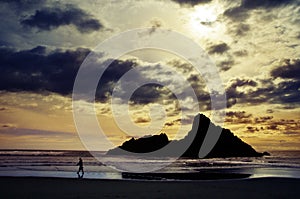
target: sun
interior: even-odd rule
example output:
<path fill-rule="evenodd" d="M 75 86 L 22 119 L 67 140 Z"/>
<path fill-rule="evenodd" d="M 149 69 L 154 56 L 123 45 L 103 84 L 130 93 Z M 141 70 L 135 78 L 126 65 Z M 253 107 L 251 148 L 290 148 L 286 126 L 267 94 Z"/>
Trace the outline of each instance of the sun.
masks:
<path fill-rule="evenodd" d="M 204 34 L 208 32 L 217 20 L 220 12 L 220 8 L 216 5 L 202 5 L 200 6 L 196 6 L 194 9 L 194 11 L 190 13 L 189 18 L 189 25 L 193 32 L 202 33 Z"/>

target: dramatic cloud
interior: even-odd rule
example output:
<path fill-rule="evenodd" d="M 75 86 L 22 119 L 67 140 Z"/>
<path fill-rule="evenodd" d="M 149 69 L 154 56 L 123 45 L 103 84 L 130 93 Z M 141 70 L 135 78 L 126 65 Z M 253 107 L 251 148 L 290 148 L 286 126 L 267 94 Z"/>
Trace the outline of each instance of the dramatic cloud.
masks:
<path fill-rule="evenodd" d="M 258 117 L 253 117 L 256 115 L 254 114 L 247 113 L 244 111 L 228 111 L 226 114 L 225 123 L 232 124 L 230 125 L 244 126 L 245 130 L 244 132 L 247 133 L 252 133 L 259 132 L 262 134 L 285 134 L 285 132 L 288 132 L 292 134 L 296 134 L 299 130 L 300 128 L 299 124 L 299 120 L 289 119 L 276 119 L 271 115 L 266 115 Z"/>
<path fill-rule="evenodd" d="M 228 101 L 228 107 L 235 105 L 237 103 L 243 104 L 246 103 L 250 104 L 273 103 L 285 103 L 286 100 L 282 98 L 288 98 L 286 94 L 290 92 L 295 94 L 295 90 L 292 90 L 292 88 L 284 89 L 285 85 L 289 82 L 284 82 L 277 84 L 273 83 L 272 80 L 257 80 L 257 81 L 249 79 L 242 79 L 236 78 L 238 79 L 232 79 L 229 85 L 226 90 L 227 97 Z"/>
<path fill-rule="evenodd" d="M 187 5 L 194 6 L 199 4 L 208 3 L 212 1 L 213 0 L 171 0 L 178 3 L 182 5 Z"/>
<path fill-rule="evenodd" d="M 54 7 L 50 7 L 39 10 L 36 10 L 35 14 L 32 15 L 26 18 L 21 20 L 20 22 L 23 26 L 34 27 L 39 28 L 37 29 L 48 31 L 59 27 L 60 26 L 69 25 L 73 25 L 82 33 L 88 33 L 94 31 L 100 30 L 103 26 L 99 21 L 91 16 L 91 15 L 80 9 L 70 5 L 65 8 Z"/>
<path fill-rule="evenodd" d="M 283 104 L 289 104 L 288 109 L 291 105 L 294 109 L 295 106 L 299 105 L 300 100 L 299 93 L 300 86 L 299 73 L 299 61 L 297 60 L 292 61 L 286 60 L 283 65 L 277 66 L 270 71 L 271 78 L 267 79 L 262 80 L 262 79 L 255 80 L 247 79 L 232 79 L 229 84 L 230 86 L 227 87 L 226 92 L 229 103 L 228 107 L 232 106 L 236 103 L 245 103 L 256 104 L 260 103 Z M 280 82 L 274 82 L 274 78 L 280 78 Z"/>
<path fill-rule="evenodd" d="M 157 102 L 161 100 L 159 99 L 167 99 L 171 98 L 176 99 L 175 96 L 172 96 L 170 91 L 163 89 L 163 86 L 156 84 L 146 84 L 146 85 L 139 87 L 133 94 L 131 98 L 131 100 L 133 103 L 142 104 L 147 104 L 153 102 Z"/>
<path fill-rule="evenodd" d="M 148 123 L 152 120 L 150 118 L 140 117 L 139 117 L 133 121 L 136 123 L 142 124 L 147 123 Z"/>
<path fill-rule="evenodd" d="M 247 126 L 247 131 L 253 133 L 259 131 L 259 129 L 257 127 Z"/>
<path fill-rule="evenodd" d="M 3 48 L 0 49 L 0 59 L 1 63 L 0 70 L 0 77 L 1 81 L 0 88 L 2 90 L 14 91 L 18 90 L 25 91 L 50 91 L 65 95 L 70 93 L 72 90 L 74 81 L 79 67 L 84 59 L 90 51 L 89 49 L 79 48 L 75 50 L 68 50 L 64 51 L 60 50 L 55 50 L 46 55 L 46 48 L 42 46 L 39 46 L 31 50 L 15 51 L 13 49 Z"/>
<path fill-rule="evenodd" d="M 234 24 L 229 27 L 228 28 L 228 33 L 233 34 L 231 35 L 242 37 L 240 36 L 245 36 L 250 29 L 250 26 L 248 24 L 242 23 L 236 23 L 238 24 Z"/>
<path fill-rule="evenodd" d="M 228 111 L 227 113 L 226 111 L 226 116 L 228 117 L 241 119 L 246 118 L 251 118 L 252 116 L 252 114 L 248 114 L 244 111 L 236 111 L 238 112 L 232 111 Z"/>
<path fill-rule="evenodd" d="M 255 9 L 271 9 L 276 8 L 280 6 L 284 6 L 292 4 L 299 5 L 299 2 L 292 0 L 242 0 L 241 4 L 238 6 L 234 7 L 230 7 L 226 10 L 224 11 L 223 15 L 228 18 L 235 22 L 239 23 L 244 21 L 249 18 L 252 10 Z"/>
<path fill-rule="evenodd" d="M 226 12 L 222 13 L 227 17 L 234 21 L 241 22 L 239 21 L 243 21 L 249 17 L 249 13 L 247 12 L 246 11 L 244 8 L 240 7 L 232 7 L 234 8 L 230 8 L 224 11 Z"/>
<path fill-rule="evenodd" d="M 300 59 L 296 59 L 292 60 L 290 59 L 286 59 L 282 61 L 279 66 L 276 66 L 271 72 L 271 76 L 275 78 L 287 78 L 291 79 L 300 80 Z"/>
<path fill-rule="evenodd" d="M 176 123 L 172 121 L 173 122 L 167 122 L 165 123 L 165 127 L 171 127 L 175 125 Z"/>
<path fill-rule="evenodd" d="M 47 0 L 0 0 L 0 3 L 8 4 L 18 12 L 22 12 L 22 11 L 30 9 L 35 6 L 44 5 Z"/>
<path fill-rule="evenodd" d="M 227 123 L 238 124 L 236 123 L 241 124 L 251 124 L 252 122 L 252 114 L 248 114 L 244 111 L 228 111 L 227 113 L 226 111 L 226 115 L 225 122 Z"/>
<path fill-rule="evenodd" d="M 225 43 L 221 43 L 219 44 L 213 45 L 208 48 L 208 53 L 213 54 L 222 54 L 229 50 L 231 48 Z"/>
<path fill-rule="evenodd" d="M 235 63 L 235 61 L 230 59 L 228 60 L 222 61 L 218 63 L 217 64 L 217 65 L 220 69 L 222 71 L 228 71 L 230 68 L 231 70 L 231 68 Z"/>
<path fill-rule="evenodd" d="M 267 126 L 267 130 L 279 130 L 278 125 L 274 124 L 270 124 L 272 125 Z"/>
<path fill-rule="evenodd" d="M 255 123 L 264 123 L 268 121 L 273 119 L 273 116 L 264 116 L 262 117 L 258 117 L 254 118 Z"/>
<path fill-rule="evenodd" d="M 249 9 L 262 8 L 270 8 L 274 7 L 283 6 L 288 4 L 294 1 L 292 0 L 243 0 L 242 2 L 242 6 Z"/>
<path fill-rule="evenodd" d="M 26 91 L 39 92 L 48 91 L 57 93 L 63 95 L 68 95 L 72 93 L 74 82 L 79 68 L 86 56 L 91 52 L 89 49 L 81 48 L 74 50 L 59 50 L 59 49 L 51 51 L 42 46 L 39 46 L 30 50 L 16 51 L 12 49 L 4 48 L 0 48 L 0 59 L 1 63 L 0 70 L 0 90 L 13 91 Z M 124 74 L 137 65 L 137 63 L 133 60 L 128 60 L 124 61 L 120 60 L 107 60 L 104 62 L 112 62 L 104 72 L 98 84 L 96 95 L 96 101 L 104 102 L 109 99 L 117 82 Z M 158 85 L 145 85 L 137 90 L 133 96 L 134 103 L 145 103 L 152 102 L 161 97 L 160 86 Z M 91 68 L 90 73 L 92 74 L 96 72 L 97 68 L 102 66 L 102 63 L 95 63 L 95 68 Z M 50 51 L 49 54 L 45 52 Z"/>
<path fill-rule="evenodd" d="M 115 89 L 116 84 L 121 77 L 127 72 L 138 65 L 137 64 L 134 60 L 128 60 L 124 61 L 120 60 L 106 60 L 106 62 L 112 62 L 109 66 L 104 72 L 98 84 L 97 90 L 96 93 L 96 100 L 101 102 L 105 102 L 109 99 L 112 94 L 114 87 Z M 90 72 L 93 73 L 92 69 Z M 99 65 L 101 64 L 100 62 Z"/>
<path fill-rule="evenodd" d="M 43 46 L 38 46 L 29 50 L 18 51 L 8 48 L 0 48 L 0 59 L 1 63 L 0 70 L 0 90 L 11 91 L 28 91 L 40 93 L 44 91 L 48 91 L 57 93 L 61 95 L 70 95 L 72 92 L 75 79 L 79 68 L 86 56 L 91 52 L 89 49 L 81 48 L 74 50 L 62 50 L 58 49 L 54 50 L 50 50 Z M 115 87 L 120 78 L 131 69 L 138 66 L 137 62 L 134 60 L 106 60 L 103 62 L 95 62 L 94 65 L 89 72 L 91 74 L 97 73 L 97 68 L 102 67 L 104 62 L 112 62 L 104 72 L 98 84 L 96 92 L 96 100 L 100 102 L 105 102 L 110 98 Z M 155 102 L 162 102 L 162 100 L 175 100 L 175 97 L 169 89 L 157 84 L 146 84 L 146 85 L 139 87 L 133 94 L 130 100 L 133 104 L 145 104 Z M 132 81 L 136 81 L 136 78 L 144 78 L 140 73 L 136 73 L 136 75 Z M 91 92 L 87 87 L 87 93 Z M 119 96 L 122 99 L 124 93 Z"/>
<path fill-rule="evenodd" d="M 253 87 L 257 86 L 257 82 L 254 82 L 256 81 L 249 79 L 245 79 L 237 78 L 232 80 L 231 81 L 231 87 L 237 88 L 238 87 L 249 86 Z"/>

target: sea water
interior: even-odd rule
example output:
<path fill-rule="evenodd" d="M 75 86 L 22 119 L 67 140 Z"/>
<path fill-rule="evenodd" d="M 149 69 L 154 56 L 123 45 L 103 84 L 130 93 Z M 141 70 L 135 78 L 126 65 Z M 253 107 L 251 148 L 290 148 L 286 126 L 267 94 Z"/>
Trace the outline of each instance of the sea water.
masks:
<path fill-rule="evenodd" d="M 83 178 L 104 179 L 122 179 L 122 173 L 117 166 L 125 163 L 130 166 L 145 168 L 160 165 L 165 165 L 167 160 L 164 158 L 139 158 L 127 156 L 122 156 L 106 155 L 105 152 L 93 152 L 94 156 L 96 154 L 97 158 L 93 157 L 89 152 L 85 151 L 30 150 L 0 150 L 0 176 L 32 176 L 73 178 L 77 177 L 78 166 L 76 166 L 79 157 L 83 158 L 85 174 Z M 300 151 L 272 151 L 270 156 L 258 157 L 241 157 L 223 158 L 197 159 L 181 158 L 169 165 L 163 168 L 158 172 L 171 172 L 175 173 L 190 172 L 220 172 L 243 173 L 251 174 L 251 178 L 262 177 L 283 177 L 300 178 Z"/>

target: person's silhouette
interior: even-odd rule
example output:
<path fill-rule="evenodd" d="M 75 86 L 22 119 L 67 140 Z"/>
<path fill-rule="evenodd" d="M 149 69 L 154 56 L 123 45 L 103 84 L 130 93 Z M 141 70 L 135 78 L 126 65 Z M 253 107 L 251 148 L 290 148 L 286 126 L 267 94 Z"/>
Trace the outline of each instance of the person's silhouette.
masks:
<path fill-rule="evenodd" d="M 79 163 L 78 161 L 77 166 L 79 166 L 79 168 L 77 172 L 78 176 L 78 178 L 82 178 L 84 174 L 83 166 L 83 162 L 81 158 L 79 158 Z M 80 170 L 82 174 L 80 176 Z"/>

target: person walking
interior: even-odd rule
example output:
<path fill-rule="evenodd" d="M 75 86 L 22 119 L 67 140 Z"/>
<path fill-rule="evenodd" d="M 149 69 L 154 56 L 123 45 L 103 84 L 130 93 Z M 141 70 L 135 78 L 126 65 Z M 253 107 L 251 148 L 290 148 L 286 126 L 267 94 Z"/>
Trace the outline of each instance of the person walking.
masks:
<path fill-rule="evenodd" d="M 77 172 L 78 176 L 78 178 L 82 178 L 84 174 L 83 166 L 83 162 L 81 158 L 79 158 L 79 163 L 78 161 L 77 166 L 79 166 L 79 168 Z M 80 176 L 80 171 L 82 173 Z"/>

